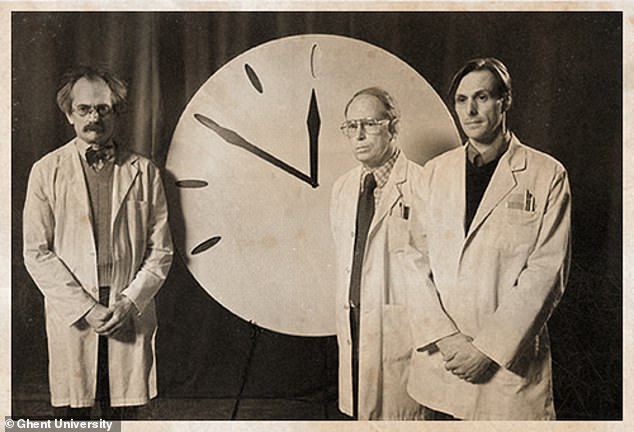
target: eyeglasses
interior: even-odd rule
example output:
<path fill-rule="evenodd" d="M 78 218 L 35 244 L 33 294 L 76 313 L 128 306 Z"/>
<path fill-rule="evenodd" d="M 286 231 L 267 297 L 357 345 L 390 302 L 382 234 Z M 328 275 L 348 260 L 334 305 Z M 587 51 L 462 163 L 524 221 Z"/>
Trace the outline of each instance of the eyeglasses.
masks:
<path fill-rule="evenodd" d="M 108 116 L 113 112 L 113 108 L 106 104 L 90 105 L 80 104 L 73 109 L 79 116 L 83 117 L 93 112 L 97 112 L 100 117 L 104 117 Z"/>
<path fill-rule="evenodd" d="M 356 136 L 360 128 L 363 127 L 364 132 L 370 135 L 377 135 L 382 132 L 382 127 L 388 124 L 392 120 L 388 119 L 382 119 L 364 118 L 366 119 L 351 120 L 345 121 L 340 127 L 342 133 L 348 137 L 352 137 Z"/>

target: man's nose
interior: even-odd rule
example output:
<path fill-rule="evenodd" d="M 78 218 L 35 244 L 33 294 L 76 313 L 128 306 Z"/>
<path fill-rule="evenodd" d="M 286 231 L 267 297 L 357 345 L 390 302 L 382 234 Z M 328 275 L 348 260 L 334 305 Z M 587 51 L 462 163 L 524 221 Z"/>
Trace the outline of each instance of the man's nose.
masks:
<path fill-rule="evenodd" d="M 364 126 L 361 124 L 359 124 L 359 125 L 356 132 L 356 139 L 360 140 L 365 138 L 366 136 L 366 134 Z"/>
<path fill-rule="evenodd" d="M 100 116 L 96 108 L 92 107 L 88 114 L 88 119 L 91 120 L 96 120 L 100 118 Z"/>
<path fill-rule="evenodd" d="M 469 115 L 475 115 L 478 113 L 477 104 L 475 100 L 473 99 L 469 101 L 468 110 Z"/>

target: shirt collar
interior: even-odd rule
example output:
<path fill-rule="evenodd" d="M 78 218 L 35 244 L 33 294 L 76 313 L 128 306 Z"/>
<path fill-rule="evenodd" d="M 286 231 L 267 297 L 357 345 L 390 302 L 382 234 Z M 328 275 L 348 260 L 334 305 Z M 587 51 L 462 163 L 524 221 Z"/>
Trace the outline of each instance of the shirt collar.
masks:
<path fill-rule="evenodd" d="M 392 155 L 384 164 L 379 167 L 373 169 L 369 168 L 364 165 L 362 166 L 361 181 L 361 185 L 363 188 L 363 181 L 365 177 L 368 173 L 372 173 L 374 175 L 376 182 L 378 188 L 383 188 L 387 182 L 398 157 L 400 153 L 400 149 L 396 147 Z"/>
<path fill-rule="evenodd" d="M 468 161 L 473 165 L 477 167 L 481 167 L 499 159 L 506 151 L 508 149 L 511 137 L 511 133 L 507 132 L 501 139 L 486 148 L 481 152 L 469 141 L 467 141 L 466 148 L 466 153 Z"/>

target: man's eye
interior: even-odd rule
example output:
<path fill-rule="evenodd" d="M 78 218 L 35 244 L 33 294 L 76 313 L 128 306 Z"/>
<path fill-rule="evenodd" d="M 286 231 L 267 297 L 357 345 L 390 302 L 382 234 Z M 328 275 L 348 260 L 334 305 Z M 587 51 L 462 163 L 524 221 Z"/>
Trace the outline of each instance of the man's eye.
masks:
<path fill-rule="evenodd" d="M 480 96 L 478 97 L 480 101 L 484 101 L 488 100 L 488 96 L 483 94 L 482 95 L 478 95 Z"/>

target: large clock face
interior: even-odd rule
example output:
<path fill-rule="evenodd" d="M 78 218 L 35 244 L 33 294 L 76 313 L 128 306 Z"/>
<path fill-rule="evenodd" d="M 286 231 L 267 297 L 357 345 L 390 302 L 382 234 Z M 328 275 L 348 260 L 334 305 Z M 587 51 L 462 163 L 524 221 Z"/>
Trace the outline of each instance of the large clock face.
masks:
<path fill-rule="evenodd" d="M 385 50 L 355 39 L 329 35 L 303 35 L 279 39 L 253 48 L 230 61 L 210 77 L 195 94 L 181 116 L 172 140 L 167 160 L 168 190 L 173 209 L 171 217 L 176 245 L 191 273 L 210 295 L 235 314 L 262 327 L 287 334 L 309 336 L 331 335 L 335 333 L 335 254 L 329 219 L 330 195 L 334 181 L 357 164 L 347 140 L 339 131 L 346 103 L 357 90 L 372 86 L 382 87 L 394 96 L 401 111 L 399 145 L 410 159 L 421 163 L 459 143 L 459 136 L 447 109 L 430 85 L 411 67 Z"/>

